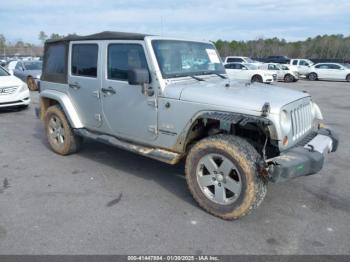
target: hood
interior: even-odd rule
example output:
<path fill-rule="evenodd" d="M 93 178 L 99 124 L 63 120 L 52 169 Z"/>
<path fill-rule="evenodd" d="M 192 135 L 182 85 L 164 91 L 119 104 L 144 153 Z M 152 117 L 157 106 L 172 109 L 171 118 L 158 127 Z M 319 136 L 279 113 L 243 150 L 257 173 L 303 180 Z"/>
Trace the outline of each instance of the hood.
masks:
<path fill-rule="evenodd" d="M 0 76 L 0 88 L 7 87 L 17 86 L 21 86 L 23 83 L 19 78 L 9 75 L 11 76 Z"/>
<path fill-rule="evenodd" d="M 278 114 L 281 108 L 285 105 L 310 95 L 307 93 L 271 85 L 257 83 L 249 84 L 241 82 L 231 81 L 229 87 L 226 87 L 228 80 L 223 80 L 221 81 L 204 81 L 200 82 L 186 81 L 191 83 L 184 84 L 177 83 L 176 86 L 176 90 L 181 89 L 181 91 L 175 92 L 171 92 L 173 95 L 178 94 L 180 100 L 213 105 L 225 108 L 234 108 L 236 112 L 241 112 L 239 110 L 260 112 L 263 106 L 266 102 L 270 103 L 272 113 Z M 165 88 L 170 90 L 170 89 L 175 88 L 171 84 Z"/>
<path fill-rule="evenodd" d="M 42 70 L 26 70 L 23 72 L 27 75 L 30 75 L 34 78 L 40 78 L 42 73 Z"/>

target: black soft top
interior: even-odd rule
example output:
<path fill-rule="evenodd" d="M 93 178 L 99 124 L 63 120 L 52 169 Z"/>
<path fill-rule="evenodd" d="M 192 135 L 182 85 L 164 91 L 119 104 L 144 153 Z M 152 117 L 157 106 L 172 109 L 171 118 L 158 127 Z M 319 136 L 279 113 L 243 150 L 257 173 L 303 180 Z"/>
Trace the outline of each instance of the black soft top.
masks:
<path fill-rule="evenodd" d="M 72 41 L 89 40 L 144 40 L 145 36 L 150 36 L 146 34 L 135 33 L 121 32 L 105 31 L 98 33 L 84 36 L 74 35 L 69 36 L 59 39 L 55 39 L 47 40 L 46 43 L 51 43 L 68 42 Z"/>

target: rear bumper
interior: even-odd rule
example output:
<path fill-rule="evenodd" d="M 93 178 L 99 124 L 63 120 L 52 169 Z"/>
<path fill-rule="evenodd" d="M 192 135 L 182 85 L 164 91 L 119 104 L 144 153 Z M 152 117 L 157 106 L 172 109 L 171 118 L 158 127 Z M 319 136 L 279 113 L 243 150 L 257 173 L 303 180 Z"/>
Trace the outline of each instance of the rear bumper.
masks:
<path fill-rule="evenodd" d="M 298 146 L 280 154 L 280 156 L 270 159 L 267 162 L 269 166 L 268 170 L 270 181 L 275 182 L 282 182 L 295 177 L 312 175 L 317 173 L 322 169 L 325 159 L 329 152 L 336 152 L 339 142 L 338 137 L 334 131 L 328 128 L 323 128 L 318 130 L 317 135 L 309 142 L 304 146 Z"/>

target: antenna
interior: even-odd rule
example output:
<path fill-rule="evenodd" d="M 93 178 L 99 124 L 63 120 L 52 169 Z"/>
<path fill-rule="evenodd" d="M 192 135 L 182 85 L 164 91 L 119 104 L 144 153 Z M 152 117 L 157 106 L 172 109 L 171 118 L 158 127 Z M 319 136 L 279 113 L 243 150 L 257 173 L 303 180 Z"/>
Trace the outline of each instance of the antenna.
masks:
<path fill-rule="evenodd" d="M 163 36 L 163 17 L 161 14 L 161 36 Z"/>

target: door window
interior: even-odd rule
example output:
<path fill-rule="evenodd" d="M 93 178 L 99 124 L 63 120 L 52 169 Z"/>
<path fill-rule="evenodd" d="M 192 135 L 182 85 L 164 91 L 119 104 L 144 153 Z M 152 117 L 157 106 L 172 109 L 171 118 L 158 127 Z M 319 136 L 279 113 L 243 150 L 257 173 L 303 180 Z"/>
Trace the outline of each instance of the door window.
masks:
<path fill-rule="evenodd" d="M 326 64 L 320 64 L 314 67 L 317 67 L 315 68 L 322 69 L 329 69 L 328 65 Z"/>
<path fill-rule="evenodd" d="M 16 70 L 23 70 L 23 67 L 21 62 L 18 62 L 15 67 Z"/>
<path fill-rule="evenodd" d="M 128 80 L 128 69 L 147 69 L 147 63 L 143 47 L 139 44 L 110 44 L 108 47 L 108 63 L 107 68 L 108 66 L 107 75 L 108 79 L 119 80 Z"/>
<path fill-rule="evenodd" d="M 293 60 L 293 65 L 297 65 L 298 64 L 298 60 Z"/>
<path fill-rule="evenodd" d="M 92 77 L 96 78 L 97 76 L 97 71 L 98 49 L 98 45 L 96 44 L 73 44 L 72 49 L 72 62 L 71 71 L 73 75 L 89 77 Z"/>
<path fill-rule="evenodd" d="M 337 69 L 338 70 L 342 68 L 338 65 L 334 64 L 329 64 L 329 69 Z"/>

